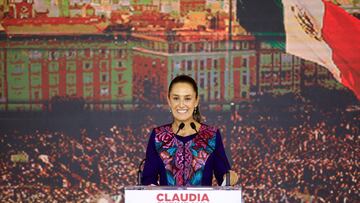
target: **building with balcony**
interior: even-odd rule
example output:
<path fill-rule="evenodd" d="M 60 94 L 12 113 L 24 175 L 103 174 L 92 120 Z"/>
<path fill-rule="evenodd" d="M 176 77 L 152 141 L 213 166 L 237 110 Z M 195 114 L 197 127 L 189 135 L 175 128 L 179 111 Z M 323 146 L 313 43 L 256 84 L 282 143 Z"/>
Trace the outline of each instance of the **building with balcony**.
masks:
<path fill-rule="evenodd" d="M 223 31 L 214 32 L 210 30 L 206 31 L 180 30 L 167 32 L 159 31 L 145 33 L 133 33 L 132 38 L 134 42 L 133 53 L 133 74 L 135 79 L 133 81 L 133 93 L 134 99 L 145 100 L 154 100 L 162 103 L 166 102 L 166 98 L 167 88 L 170 82 L 176 75 L 183 74 L 191 75 L 198 82 L 200 100 L 207 102 L 219 102 L 248 100 L 250 97 L 250 90 L 251 86 L 255 85 L 256 72 L 256 63 L 255 40 L 253 36 L 243 35 L 233 36 L 233 40 L 229 42 L 227 33 Z M 141 88 L 145 90 L 148 85 L 155 92 L 147 93 L 141 92 Z"/>
<path fill-rule="evenodd" d="M 131 81 L 132 77 L 131 62 L 128 45 L 123 43 L 84 41 L 53 41 L 51 42 L 38 40 L 24 46 L 22 43 L 10 42 L 6 45 L 11 48 L 1 49 L 0 60 L 0 64 L 6 52 L 6 70 L 2 70 L 1 74 L 6 74 L 6 83 L 1 86 L 2 92 L 9 104 L 6 106 L 6 110 L 38 110 L 46 108 L 45 103 L 49 101 L 56 96 L 72 96 L 85 99 L 91 105 L 87 106 L 91 109 L 115 109 L 119 108 L 119 102 L 132 102 Z M 0 75 L 0 82 L 4 83 L 3 80 Z M 4 65 L 0 65 L 2 69 Z"/>
<path fill-rule="evenodd" d="M 286 53 L 279 48 L 275 45 L 271 43 L 264 41 L 260 41 L 258 44 L 258 57 L 257 82 L 257 86 L 256 91 L 261 94 L 263 93 L 282 94 L 293 92 L 299 92 L 301 87 L 300 86 L 301 79 L 300 75 L 301 63 L 301 59 L 295 56 Z"/>

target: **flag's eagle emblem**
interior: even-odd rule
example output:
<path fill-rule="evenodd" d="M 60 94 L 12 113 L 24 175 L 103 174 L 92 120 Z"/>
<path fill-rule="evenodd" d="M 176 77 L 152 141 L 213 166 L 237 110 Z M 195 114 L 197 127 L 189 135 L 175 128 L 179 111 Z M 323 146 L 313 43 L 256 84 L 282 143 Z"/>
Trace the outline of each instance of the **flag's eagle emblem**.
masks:
<path fill-rule="evenodd" d="M 316 23 L 316 20 L 302 7 L 298 5 L 292 5 L 291 7 L 291 11 L 292 11 L 297 21 L 306 34 L 315 39 L 315 40 L 322 41 L 321 31 L 319 27 Z"/>

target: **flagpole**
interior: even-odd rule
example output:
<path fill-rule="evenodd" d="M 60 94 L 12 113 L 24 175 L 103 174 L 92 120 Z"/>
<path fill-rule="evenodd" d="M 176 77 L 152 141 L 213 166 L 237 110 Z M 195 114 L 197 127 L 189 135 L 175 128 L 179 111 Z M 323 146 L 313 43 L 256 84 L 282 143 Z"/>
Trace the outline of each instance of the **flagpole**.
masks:
<path fill-rule="evenodd" d="M 232 50 L 231 50 L 233 46 L 232 45 L 232 20 L 233 16 L 232 11 L 232 0 L 229 0 L 229 25 L 228 34 L 228 38 L 227 45 L 228 43 L 227 51 L 228 63 L 227 68 L 225 68 L 224 80 L 226 76 L 227 77 L 229 82 L 231 82 L 232 81 L 232 84 L 234 84 L 234 80 L 233 82 L 231 76 L 231 73 L 235 74 L 234 73 L 232 66 L 231 68 L 232 64 Z M 231 136 L 229 132 L 227 132 L 226 135 L 226 141 L 225 146 L 230 146 L 230 143 L 229 143 Z M 231 88 L 227 88 L 227 92 L 226 93 L 227 97 L 229 97 L 231 93 L 231 89 L 233 89 L 234 85 L 231 85 L 233 87 Z"/>

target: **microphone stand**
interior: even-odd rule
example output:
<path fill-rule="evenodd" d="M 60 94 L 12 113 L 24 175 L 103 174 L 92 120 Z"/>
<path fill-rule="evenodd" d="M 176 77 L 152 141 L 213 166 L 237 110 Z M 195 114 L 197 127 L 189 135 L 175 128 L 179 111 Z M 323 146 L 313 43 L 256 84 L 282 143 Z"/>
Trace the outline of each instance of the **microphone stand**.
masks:
<path fill-rule="evenodd" d="M 142 172 L 141 168 L 143 164 L 146 160 L 147 159 L 143 159 L 139 165 L 137 175 L 137 185 L 139 186 L 143 185 L 141 183 L 142 174 Z"/>

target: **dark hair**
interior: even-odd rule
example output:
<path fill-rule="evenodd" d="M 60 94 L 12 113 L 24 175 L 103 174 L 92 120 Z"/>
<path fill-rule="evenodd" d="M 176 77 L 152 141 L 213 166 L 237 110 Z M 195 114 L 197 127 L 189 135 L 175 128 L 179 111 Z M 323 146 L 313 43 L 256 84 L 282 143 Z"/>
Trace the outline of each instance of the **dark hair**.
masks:
<path fill-rule="evenodd" d="M 178 75 L 180 76 L 176 76 L 171 82 L 168 89 L 168 97 L 170 97 L 170 93 L 174 84 L 181 83 L 185 83 L 190 84 L 193 88 L 196 94 L 196 100 L 198 97 L 198 88 L 197 84 L 193 78 L 187 75 Z M 200 123 L 201 121 L 201 114 L 200 112 L 199 105 L 194 109 L 193 116 L 194 120 Z"/>

